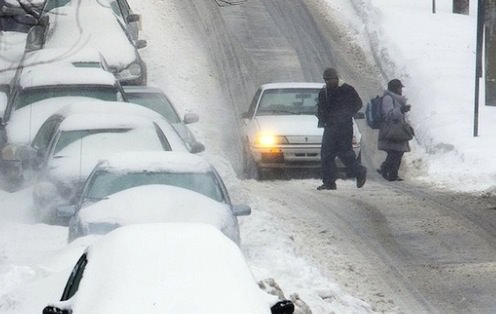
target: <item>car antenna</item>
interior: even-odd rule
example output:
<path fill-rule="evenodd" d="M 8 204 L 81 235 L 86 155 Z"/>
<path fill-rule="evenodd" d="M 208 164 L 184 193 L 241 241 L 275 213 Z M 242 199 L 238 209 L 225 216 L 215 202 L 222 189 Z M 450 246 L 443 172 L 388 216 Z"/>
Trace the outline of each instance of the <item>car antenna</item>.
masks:
<path fill-rule="evenodd" d="M 28 130 L 29 134 L 28 137 L 29 143 L 31 143 L 32 137 L 32 115 L 33 107 L 34 106 L 30 105 L 29 118 L 29 123 Z"/>
<path fill-rule="evenodd" d="M 83 140 L 84 136 L 82 136 L 80 140 L 80 155 L 79 172 L 79 176 L 80 180 L 82 176 L 82 167 L 83 161 L 82 163 L 83 155 Z"/>

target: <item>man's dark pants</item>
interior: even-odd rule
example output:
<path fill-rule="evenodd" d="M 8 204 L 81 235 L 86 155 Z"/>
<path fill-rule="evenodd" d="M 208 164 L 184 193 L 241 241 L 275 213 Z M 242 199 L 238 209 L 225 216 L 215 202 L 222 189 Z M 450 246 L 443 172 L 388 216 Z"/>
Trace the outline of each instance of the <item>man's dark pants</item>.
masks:
<path fill-rule="evenodd" d="M 352 147 L 353 129 L 352 125 L 346 125 L 342 126 L 328 126 L 324 128 L 321 151 L 322 180 L 324 185 L 333 184 L 337 178 L 337 168 L 335 162 L 335 158 L 338 157 L 342 162 L 351 172 L 352 176 L 357 176 L 362 170 L 363 167 L 357 159 Z"/>

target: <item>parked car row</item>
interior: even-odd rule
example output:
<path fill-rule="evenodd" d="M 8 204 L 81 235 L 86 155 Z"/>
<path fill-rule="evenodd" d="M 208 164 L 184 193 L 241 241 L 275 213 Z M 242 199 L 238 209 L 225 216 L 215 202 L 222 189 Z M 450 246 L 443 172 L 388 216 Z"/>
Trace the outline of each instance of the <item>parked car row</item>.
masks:
<path fill-rule="evenodd" d="M 243 204 L 233 204 L 222 178 L 206 158 L 199 155 L 205 148 L 186 125 L 199 121 L 198 114 L 188 113 L 182 117 L 162 89 L 147 86 L 146 66 L 137 50 L 147 45 L 139 37 L 139 15 L 134 14 L 125 0 L 47 0 L 37 7 L 37 13 L 26 37 L 25 51 L 10 82 L 0 88 L 0 105 L 2 121 L 6 135 L 0 166 L 9 181 L 25 186 L 32 183 L 33 201 L 38 221 L 53 224 L 68 225 L 68 242 L 87 235 L 103 235 L 100 239 L 88 248 L 75 265 L 60 299 L 44 308 L 42 313 L 163 313 L 231 313 L 235 307 L 235 313 L 294 313 L 292 302 L 264 292 L 257 286 L 239 248 L 241 241 L 238 216 L 251 215 L 251 208 Z"/>

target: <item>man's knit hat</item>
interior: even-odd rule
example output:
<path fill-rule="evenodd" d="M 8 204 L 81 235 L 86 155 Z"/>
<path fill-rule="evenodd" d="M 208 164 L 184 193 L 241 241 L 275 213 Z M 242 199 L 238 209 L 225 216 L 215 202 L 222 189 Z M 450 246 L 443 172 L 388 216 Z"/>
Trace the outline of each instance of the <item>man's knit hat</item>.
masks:
<path fill-rule="evenodd" d="M 338 79 L 338 74 L 336 70 L 337 69 L 331 68 L 326 68 L 323 73 L 323 76 L 324 80 L 327 79 Z"/>

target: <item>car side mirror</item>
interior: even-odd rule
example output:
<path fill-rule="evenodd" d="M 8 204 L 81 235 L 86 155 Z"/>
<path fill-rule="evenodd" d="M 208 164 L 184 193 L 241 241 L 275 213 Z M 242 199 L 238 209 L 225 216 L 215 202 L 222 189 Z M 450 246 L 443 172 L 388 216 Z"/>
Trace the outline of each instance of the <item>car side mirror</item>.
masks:
<path fill-rule="evenodd" d="M 205 146 L 202 143 L 198 142 L 194 142 L 190 147 L 190 152 L 193 153 L 199 153 L 204 151 L 205 150 Z"/>
<path fill-rule="evenodd" d="M 247 205 L 243 204 L 239 204 L 237 205 L 233 205 L 232 207 L 232 211 L 234 216 L 247 216 L 251 214 L 251 207 Z"/>
<path fill-rule="evenodd" d="M 140 20 L 140 15 L 136 14 L 131 14 L 127 16 L 126 21 L 128 23 L 139 22 Z"/>
<path fill-rule="evenodd" d="M 288 300 L 283 300 L 276 303 L 276 304 L 271 307 L 271 314 L 293 314 L 295 309 L 295 307 L 292 301 Z"/>
<path fill-rule="evenodd" d="M 56 212 L 56 216 L 62 218 L 70 218 L 75 214 L 76 210 L 76 206 L 74 205 L 63 205 L 65 206 L 61 206 L 57 207 Z"/>
<path fill-rule="evenodd" d="M 137 49 L 145 48 L 147 45 L 147 41 L 142 39 L 139 39 L 135 41 L 134 44 Z"/>
<path fill-rule="evenodd" d="M 72 313 L 68 310 L 66 309 L 61 309 L 54 306 L 47 306 L 43 309 L 42 314 L 68 314 Z"/>
<path fill-rule="evenodd" d="M 250 115 L 249 112 L 245 112 L 241 114 L 241 118 L 244 119 L 250 119 Z"/>
<path fill-rule="evenodd" d="M 38 21 L 38 25 L 40 25 L 44 27 L 48 26 L 49 24 L 49 17 L 48 15 L 44 15 L 40 17 Z"/>
<path fill-rule="evenodd" d="M 354 118 L 355 120 L 360 119 L 365 119 L 365 114 L 362 112 L 357 112 L 354 116 Z"/>
<path fill-rule="evenodd" d="M 194 123 L 199 121 L 199 117 L 198 114 L 194 113 L 188 113 L 184 115 L 183 122 L 185 124 L 189 124 Z"/>

